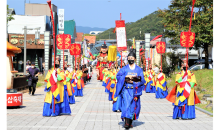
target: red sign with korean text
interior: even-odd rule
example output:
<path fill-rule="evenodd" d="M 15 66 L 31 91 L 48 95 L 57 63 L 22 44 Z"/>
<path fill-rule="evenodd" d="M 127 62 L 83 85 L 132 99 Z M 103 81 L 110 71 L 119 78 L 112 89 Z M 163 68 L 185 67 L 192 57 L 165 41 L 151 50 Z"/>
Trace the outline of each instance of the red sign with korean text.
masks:
<path fill-rule="evenodd" d="M 81 45 L 79 44 L 71 44 L 70 49 L 70 54 L 73 55 L 79 55 L 81 52 Z"/>
<path fill-rule="evenodd" d="M 59 34 L 59 36 L 58 34 L 56 39 L 57 41 L 57 45 L 58 49 L 70 49 L 71 41 L 71 35 L 67 34 Z"/>
<path fill-rule="evenodd" d="M 7 106 L 21 106 L 23 102 L 22 95 L 22 93 L 7 93 L 7 99 L 6 100 Z"/>

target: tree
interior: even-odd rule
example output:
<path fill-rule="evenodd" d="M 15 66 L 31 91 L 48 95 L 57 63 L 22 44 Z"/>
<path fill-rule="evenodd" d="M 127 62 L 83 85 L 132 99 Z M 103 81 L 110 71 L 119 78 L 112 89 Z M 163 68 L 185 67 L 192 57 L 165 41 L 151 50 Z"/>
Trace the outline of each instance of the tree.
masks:
<path fill-rule="evenodd" d="M 159 12 L 156 11 L 148 15 L 143 18 L 140 19 L 135 22 L 131 22 L 125 23 L 126 31 L 127 40 L 135 36 L 136 40 L 144 40 L 144 33 L 151 33 L 151 36 L 156 36 L 162 34 L 163 30 L 163 26 L 161 22 L 162 18 L 160 17 L 158 17 Z M 113 33 L 114 28 L 111 28 L 107 30 L 100 34 L 99 35 L 101 39 L 109 39 L 109 32 L 110 34 L 110 39 L 116 39 L 116 33 Z M 141 30 L 141 34 L 140 36 L 140 32 Z"/>
<path fill-rule="evenodd" d="M 9 21 L 14 20 L 13 15 L 14 14 L 9 14 L 9 5 L 7 5 L 7 24 L 8 22 Z"/>
<path fill-rule="evenodd" d="M 187 1 L 181 0 L 171 0 L 171 5 L 167 8 L 169 9 L 160 10 L 159 8 L 158 12 L 161 14 L 157 15 L 162 18 L 163 18 L 162 23 L 164 26 L 166 30 L 164 34 L 165 34 L 165 37 L 173 38 L 169 41 L 172 44 L 180 44 L 180 33 L 183 31 L 188 31 L 189 29 L 189 25 L 191 14 L 192 0 L 185 0 Z M 205 68 L 208 68 L 208 47 L 209 45 L 213 45 L 213 0 L 197 0 L 195 3 L 194 7 L 196 19 L 192 19 L 192 26 L 191 31 L 195 33 L 195 42 L 193 47 L 194 49 L 198 49 L 200 47 L 204 48 L 205 54 Z"/>

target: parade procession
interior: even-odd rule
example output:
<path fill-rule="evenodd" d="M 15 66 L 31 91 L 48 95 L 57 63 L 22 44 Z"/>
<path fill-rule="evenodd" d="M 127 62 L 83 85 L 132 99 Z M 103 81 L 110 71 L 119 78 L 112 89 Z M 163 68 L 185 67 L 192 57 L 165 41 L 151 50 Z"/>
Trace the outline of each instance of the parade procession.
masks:
<path fill-rule="evenodd" d="M 24 14 L 15 9 L 16 5 L 8 0 L 7 11 L 7 74 L 6 78 L 7 84 L 6 102 L 7 110 L 7 129 L 56 129 L 79 130 L 118 130 L 127 129 L 140 130 L 144 129 L 149 130 L 172 130 L 176 129 L 199 130 L 208 130 L 215 129 L 213 123 L 213 40 L 213 1 L 193 0 L 184 1 L 180 0 L 164 1 L 158 0 L 158 5 L 151 4 L 154 2 L 134 1 L 126 1 L 127 5 L 143 9 L 145 3 L 147 9 L 152 10 L 158 6 L 158 10 L 148 14 L 143 18 L 137 18 L 141 11 L 132 14 L 129 9 L 121 8 L 123 2 L 113 1 L 90 2 L 86 0 L 82 1 L 68 1 L 40 0 L 41 4 L 24 1 Z M 98 25 L 107 27 L 109 29 L 97 28 Z M 111 14 L 104 13 L 108 8 Z M 97 27 L 84 27 L 91 24 Z M 98 12 L 90 11 L 99 8 Z M 135 18 L 140 20 L 131 22 Z M 14 7 L 9 9 L 9 5 Z M 74 13 L 76 9 L 78 14 Z"/>

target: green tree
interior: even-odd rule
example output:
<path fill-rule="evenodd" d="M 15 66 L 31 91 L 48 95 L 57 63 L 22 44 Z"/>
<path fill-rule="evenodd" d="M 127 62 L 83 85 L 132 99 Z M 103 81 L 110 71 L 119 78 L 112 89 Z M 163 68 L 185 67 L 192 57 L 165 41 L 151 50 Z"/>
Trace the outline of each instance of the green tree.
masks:
<path fill-rule="evenodd" d="M 165 37 L 173 38 L 169 41 L 172 44 L 180 44 L 180 33 L 183 31 L 188 31 L 190 22 L 192 4 L 192 0 L 171 0 L 171 5 L 167 8 L 169 9 L 160 10 L 159 8 L 158 12 L 161 14 L 157 15 L 162 18 L 163 18 L 162 23 L 166 29 L 165 33 Z M 191 31 L 195 33 L 195 38 L 194 49 L 198 49 L 200 47 L 204 48 L 205 54 L 205 68 L 208 68 L 208 47 L 209 45 L 213 45 L 213 0 L 197 0 L 194 5 L 195 15 L 196 19 L 192 19 L 192 26 Z"/>
<path fill-rule="evenodd" d="M 9 14 L 9 5 L 7 5 L 7 24 L 8 22 L 9 21 L 14 20 L 13 15 L 14 14 Z"/>

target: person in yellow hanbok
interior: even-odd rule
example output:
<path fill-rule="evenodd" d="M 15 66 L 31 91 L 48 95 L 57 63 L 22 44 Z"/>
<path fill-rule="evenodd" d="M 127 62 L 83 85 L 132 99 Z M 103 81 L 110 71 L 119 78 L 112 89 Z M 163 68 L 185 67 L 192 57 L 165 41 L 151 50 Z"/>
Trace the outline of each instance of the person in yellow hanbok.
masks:
<path fill-rule="evenodd" d="M 106 79 L 105 72 L 109 71 L 108 70 L 107 68 L 104 68 L 102 72 L 103 76 L 103 81 L 102 86 L 104 86 L 105 88 L 106 83 Z"/>
<path fill-rule="evenodd" d="M 152 69 L 151 64 L 150 67 L 148 71 L 147 72 L 147 80 L 148 82 L 145 90 L 147 94 L 148 93 L 155 93 L 156 90 L 155 85 L 155 80 L 154 76 L 155 78 L 155 73 Z"/>
<path fill-rule="evenodd" d="M 173 119 L 179 119 L 177 118 L 186 119 L 192 119 L 196 118 L 195 111 L 195 104 L 201 103 L 200 102 L 199 98 L 198 98 L 194 88 L 197 84 L 195 76 L 190 70 L 186 71 L 186 67 L 183 67 L 184 70 L 183 70 L 179 73 L 176 75 L 176 82 L 175 80 L 176 85 L 171 91 L 166 98 L 168 101 L 172 102 L 174 106 L 173 113 Z"/>
<path fill-rule="evenodd" d="M 73 70 L 71 73 L 67 70 L 65 70 L 65 79 L 67 87 L 68 96 L 69 98 L 69 103 L 71 104 L 75 104 L 74 91 L 74 90 L 71 83 L 72 77 L 73 75 L 72 74 Z"/>
<path fill-rule="evenodd" d="M 75 96 L 83 96 L 83 88 L 84 86 L 82 84 L 82 80 L 81 82 L 82 78 L 81 80 L 82 76 L 82 73 L 83 75 L 82 70 L 77 70 L 75 79 L 76 85 L 74 88 L 75 92 Z"/>
<path fill-rule="evenodd" d="M 167 85 L 166 78 L 164 73 L 162 73 L 162 69 L 160 69 L 160 71 L 156 76 L 156 93 L 155 91 L 156 98 L 166 98 L 167 94 L 168 96 Z"/>
<path fill-rule="evenodd" d="M 120 111 L 121 113 L 122 105 L 122 97 L 120 94 L 119 96 L 115 98 L 114 96 L 116 92 L 117 80 L 116 76 L 118 71 L 119 71 L 118 66 L 115 67 L 115 72 L 113 76 L 115 77 L 111 77 L 115 79 L 115 85 L 113 91 L 112 100 L 113 98 L 113 106 L 112 111 L 115 112 Z"/>
<path fill-rule="evenodd" d="M 148 82 L 148 76 L 147 78 L 148 72 L 146 71 L 146 67 L 144 67 L 143 76 L 144 74 L 144 79 L 146 82 L 144 84 L 144 89 L 142 90 L 145 90 Z"/>
<path fill-rule="evenodd" d="M 60 115 L 60 107 L 58 103 L 60 100 L 60 95 L 58 87 L 57 89 L 57 84 L 53 86 L 52 86 L 50 82 L 52 74 L 54 73 L 55 74 L 57 69 L 51 68 L 53 69 L 49 70 L 46 76 L 44 81 L 48 83 L 47 84 L 44 91 L 46 92 L 46 95 L 44 100 L 43 113 L 42 115 L 45 116 L 56 116 Z M 53 80 L 54 78 L 53 82 L 57 77 L 54 77 Z M 55 87 L 52 89 L 50 88 Z M 56 81 L 59 82 L 61 81 Z"/>
<path fill-rule="evenodd" d="M 112 63 L 111 68 L 111 70 L 109 76 L 108 76 L 110 79 L 110 83 L 109 92 L 109 96 L 108 100 L 110 101 L 114 100 L 112 99 L 113 91 L 115 86 L 116 80 L 116 69 L 115 71 L 114 66 Z"/>
<path fill-rule="evenodd" d="M 60 113 L 65 114 L 71 114 L 71 110 L 69 104 L 69 99 L 67 90 L 67 86 L 65 78 L 65 74 L 64 70 L 61 71 L 58 67 L 57 71 L 58 77 L 56 78 L 60 81 L 63 81 L 61 82 L 57 82 L 57 85 L 59 89 L 60 95 L 60 101 L 58 102 L 60 106 Z"/>

